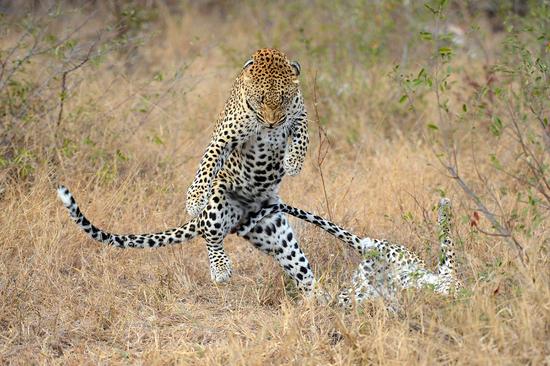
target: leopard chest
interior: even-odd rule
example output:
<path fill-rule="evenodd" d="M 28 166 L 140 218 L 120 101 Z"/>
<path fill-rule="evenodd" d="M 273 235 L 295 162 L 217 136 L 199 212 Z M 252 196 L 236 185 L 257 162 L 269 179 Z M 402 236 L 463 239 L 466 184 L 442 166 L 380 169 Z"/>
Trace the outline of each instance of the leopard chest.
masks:
<path fill-rule="evenodd" d="M 245 193 L 253 195 L 260 195 L 264 193 L 268 194 L 272 192 L 276 192 L 284 174 L 283 163 L 288 137 L 288 133 L 286 129 L 282 128 L 270 129 L 262 128 L 246 142 L 234 150 L 230 157 L 228 167 L 228 172 L 233 177 L 233 181 L 235 188 Z"/>

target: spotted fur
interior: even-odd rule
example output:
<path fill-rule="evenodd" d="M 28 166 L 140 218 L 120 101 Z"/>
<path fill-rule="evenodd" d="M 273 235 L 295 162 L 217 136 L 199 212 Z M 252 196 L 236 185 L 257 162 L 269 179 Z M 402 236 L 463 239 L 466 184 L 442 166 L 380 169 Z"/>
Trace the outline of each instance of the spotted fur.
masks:
<path fill-rule="evenodd" d="M 443 198 L 439 201 L 438 210 L 438 234 L 441 247 L 437 273 L 427 269 L 425 263 L 413 252 L 401 245 L 384 240 L 373 239 L 368 237 L 362 238 L 321 217 L 300 209 L 281 203 L 272 205 L 264 208 L 248 218 L 237 230 L 237 235 L 246 235 L 264 216 L 282 212 L 314 224 L 346 243 L 363 257 L 363 261 L 359 265 L 352 278 L 352 289 L 345 289 L 339 294 L 340 304 L 348 306 L 352 301 L 361 302 L 367 299 L 382 297 L 391 303 L 395 301 L 396 292 L 400 289 L 431 287 L 435 292 L 447 295 L 451 293 L 456 293 L 461 286 L 456 278 L 454 245 L 450 235 L 450 202 L 447 198 Z"/>
<path fill-rule="evenodd" d="M 299 85 L 300 65 L 296 62 L 290 62 L 282 52 L 274 49 L 260 49 L 246 63 L 236 79 L 224 108 L 217 121 L 212 138 L 201 160 L 193 182 L 187 192 L 187 210 L 193 218 L 183 226 L 156 234 L 126 235 L 116 235 L 101 230 L 90 223 L 79 210 L 68 189 L 60 186 L 58 193 L 74 221 L 94 239 L 103 243 L 123 248 L 157 247 L 183 242 L 200 235 L 206 242 L 212 279 L 217 282 L 226 282 L 230 277 L 232 272 L 230 260 L 223 248 L 224 239 L 244 218 L 266 206 L 281 202 L 278 193 L 280 183 L 284 175 L 296 175 L 301 171 L 308 145 L 307 115 Z M 244 237 L 261 251 L 274 257 L 286 273 L 296 281 L 297 287 L 309 294 L 314 284 L 314 277 L 307 259 L 301 250 L 294 234 L 285 216 L 280 212 L 264 216 Z"/>
<path fill-rule="evenodd" d="M 76 222 L 89 237 L 102 243 L 114 246 L 120 248 L 155 248 L 173 244 L 179 244 L 194 238 L 202 233 L 197 224 L 197 220 L 193 219 L 187 223 L 179 227 L 162 232 L 147 234 L 136 234 L 122 235 L 105 232 L 94 225 L 84 216 L 70 191 L 65 186 L 60 186 L 57 190 L 58 196 L 68 210 L 71 218 Z"/>

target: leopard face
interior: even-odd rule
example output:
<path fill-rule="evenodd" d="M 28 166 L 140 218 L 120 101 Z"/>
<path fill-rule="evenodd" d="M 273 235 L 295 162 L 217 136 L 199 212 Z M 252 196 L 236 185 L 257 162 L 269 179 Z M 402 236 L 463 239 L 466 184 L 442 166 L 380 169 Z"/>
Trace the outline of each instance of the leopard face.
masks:
<path fill-rule="evenodd" d="M 274 128 L 284 124 L 292 110 L 292 106 L 300 102 L 300 95 L 298 75 L 300 74 L 300 66 L 297 62 L 288 60 L 284 53 L 275 49 L 261 49 L 256 51 L 250 60 L 246 62 L 240 75 L 242 96 L 247 107 L 256 116 L 259 123 L 268 128 Z"/>

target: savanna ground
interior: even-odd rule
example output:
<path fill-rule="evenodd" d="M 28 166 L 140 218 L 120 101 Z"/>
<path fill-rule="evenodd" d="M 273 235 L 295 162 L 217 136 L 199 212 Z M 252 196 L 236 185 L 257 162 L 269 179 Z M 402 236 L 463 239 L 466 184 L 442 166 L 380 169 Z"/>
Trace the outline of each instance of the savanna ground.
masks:
<path fill-rule="evenodd" d="M 24 364 L 453 364 L 550 364 L 550 269 L 549 174 L 549 1 L 458 2 L 362 1 L 312 1 L 256 3 L 161 1 L 109 2 L 2 1 L 0 23 L 0 362 Z M 232 235 L 225 246 L 234 264 L 234 276 L 226 286 L 211 283 L 205 247 L 199 240 L 179 246 L 154 250 L 116 250 L 91 241 L 71 222 L 54 193 L 58 182 L 70 186 L 88 217 L 101 227 L 117 232 L 150 232 L 172 227 L 186 221 L 185 194 L 233 80 L 248 57 L 260 47 L 277 47 L 302 64 L 301 85 L 309 108 L 311 144 L 305 169 L 298 177 L 284 179 L 280 193 L 286 202 L 330 218 L 359 234 L 387 238 L 409 245 L 434 267 L 438 256 L 434 205 L 443 193 L 452 199 L 460 276 L 466 288 L 456 299 L 442 298 L 427 291 L 403 293 L 403 312 L 390 315 L 380 301 L 349 312 L 303 300 L 274 261 Z M 292 221 L 320 283 L 334 295 L 349 279 L 359 258 L 335 239 L 306 223 Z"/>

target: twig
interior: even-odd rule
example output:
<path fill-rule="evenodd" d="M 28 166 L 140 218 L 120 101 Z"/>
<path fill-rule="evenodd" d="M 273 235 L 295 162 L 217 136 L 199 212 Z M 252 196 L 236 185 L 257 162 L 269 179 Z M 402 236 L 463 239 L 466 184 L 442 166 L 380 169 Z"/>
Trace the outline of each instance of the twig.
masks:
<path fill-rule="evenodd" d="M 549 155 L 550 153 L 550 124 L 544 121 L 544 120 L 540 114 L 535 111 L 533 106 L 531 104 L 529 107 L 531 111 L 535 116 L 540 124 L 541 128 L 542 128 L 543 138 L 545 149 L 545 150 Z"/>
<path fill-rule="evenodd" d="M 483 214 L 495 229 L 505 240 L 510 247 L 518 252 L 518 256 L 522 264 L 525 265 L 525 259 L 529 260 L 523 247 L 515 238 L 509 230 L 501 225 L 493 213 L 485 206 L 481 200 L 456 172 L 452 166 L 446 165 L 447 170 L 466 194 L 476 203 L 477 209 L 479 211 Z"/>
<path fill-rule="evenodd" d="M 67 41 L 75 34 L 83 28 L 96 13 L 94 10 L 89 16 L 85 18 L 83 22 L 71 30 L 65 37 L 54 44 L 48 47 L 43 48 L 39 50 L 39 43 L 47 29 L 47 27 L 43 26 L 41 31 L 38 35 L 34 36 L 34 40 L 33 44 L 27 53 L 22 59 L 18 61 L 16 66 L 12 68 L 6 76 L 4 80 L 0 79 L 0 90 L 2 90 L 9 82 L 22 65 L 32 58 L 39 55 L 44 54 L 60 46 Z M 26 34 L 31 34 L 28 30 Z M 2 75 L 4 73 L 2 70 Z"/>
<path fill-rule="evenodd" d="M 8 62 L 11 57 L 21 46 L 23 41 L 29 34 L 28 32 L 24 32 L 19 38 L 13 47 L 7 52 L 5 57 L 0 66 L 0 81 L 3 79 L 4 73 L 7 67 Z"/>
<path fill-rule="evenodd" d="M 81 62 L 66 70 L 62 73 L 61 87 L 60 98 L 60 104 L 58 116 L 56 124 L 56 128 L 59 128 L 62 120 L 64 108 L 64 103 L 66 96 L 67 90 L 66 81 L 69 74 L 77 70 L 86 64 L 90 59 L 92 53 L 95 47 L 101 38 L 100 34 L 97 39 L 93 42 L 89 48 L 87 53 L 84 58 Z"/>
<path fill-rule="evenodd" d="M 333 219 L 331 208 L 328 197 L 322 166 L 328 153 L 330 146 L 330 141 L 327 134 L 325 129 L 321 126 L 320 122 L 320 118 L 318 110 L 317 95 L 317 73 L 315 73 L 314 79 L 313 90 L 314 106 L 315 118 L 315 122 L 317 126 L 318 138 L 319 141 L 317 153 L 317 165 L 320 175 L 327 211 L 330 219 Z M 326 148 L 322 148 L 326 145 Z"/>
<path fill-rule="evenodd" d="M 507 235 L 499 233 L 493 232 L 489 232 L 484 230 L 480 228 L 478 227 L 480 226 L 475 226 L 475 229 L 483 234 L 488 236 L 499 237 L 504 237 L 504 238 L 508 237 Z"/>
<path fill-rule="evenodd" d="M 528 148 L 517 121 L 515 114 L 509 105 L 508 109 L 514 130 L 520 146 L 523 152 L 526 157 L 525 162 L 531 171 L 532 176 L 538 184 L 537 189 L 550 203 L 550 199 L 546 190 L 550 190 L 550 183 L 545 177 L 545 169 L 543 165 L 535 155 L 532 150 Z M 536 166 L 529 162 L 529 158 L 531 158 Z"/>

